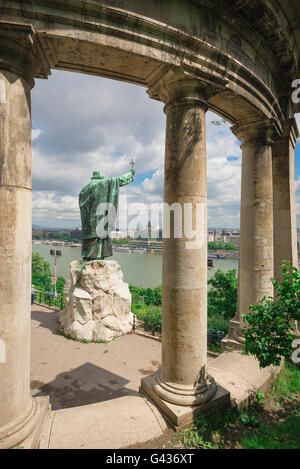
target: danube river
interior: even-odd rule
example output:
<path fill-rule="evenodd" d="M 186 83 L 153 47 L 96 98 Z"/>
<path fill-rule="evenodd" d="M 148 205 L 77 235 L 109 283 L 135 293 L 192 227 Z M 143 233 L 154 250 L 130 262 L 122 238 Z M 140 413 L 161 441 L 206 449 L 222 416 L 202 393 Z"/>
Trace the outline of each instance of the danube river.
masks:
<path fill-rule="evenodd" d="M 115 259 L 120 265 L 124 277 L 124 281 L 130 284 L 143 287 L 155 287 L 162 283 L 162 254 L 150 254 L 119 252 L 115 251 L 112 258 L 107 259 Z M 50 263 L 52 273 L 54 273 L 54 259 L 50 254 L 50 249 L 61 250 L 62 256 L 57 258 L 57 276 L 69 278 L 69 265 L 72 260 L 80 260 L 81 247 L 54 246 L 50 245 L 40 244 L 34 242 L 32 245 L 33 252 L 37 252 L 46 260 Z M 213 259 L 214 268 L 208 269 L 208 278 L 214 275 L 218 268 L 226 272 L 231 269 L 238 269 L 238 261 L 234 259 Z"/>

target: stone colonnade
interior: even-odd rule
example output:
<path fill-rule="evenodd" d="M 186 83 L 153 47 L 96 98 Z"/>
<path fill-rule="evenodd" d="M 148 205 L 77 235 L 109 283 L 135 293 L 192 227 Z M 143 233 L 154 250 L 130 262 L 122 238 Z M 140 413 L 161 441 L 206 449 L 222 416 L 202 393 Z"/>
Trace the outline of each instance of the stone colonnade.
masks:
<path fill-rule="evenodd" d="M 165 112 L 167 117 L 165 159 L 164 202 L 170 205 L 180 203 L 184 214 L 184 204 L 193 203 L 193 222 L 196 227 L 196 204 L 203 207 L 203 221 L 197 224 L 198 237 L 206 242 L 191 250 L 185 235 L 179 240 L 171 229 L 171 239 L 164 239 L 163 262 L 163 316 L 162 367 L 154 376 L 142 379 L 142 388 L 163 410 L 174 425 L 183 425 L 208 405 L 220 407 L 220 401 L 226 402 L 227 396 L 222 393 L 212 378 L 206 375 L 207 293 L 207 260 L 206 239 L 207 234 L 206 209 L 206 146 L 205 123 L 206 100 L 218 91 L 209 85 L 188 77 L 180 78 L 168 73 L 153 86 L 155 92 L 165 104 Z M 249 305 L 274 292 L 270 278 L 274 277 L 274 265 L 279 266 L 284 258 L 297 265 L 296 225 L 293 183 L 293 153 L 296 131 L 295 121 L 291 119 L 288 132 L 282 136 L 274 120 L 258 118 L 253 120 L 236 124 L 232 130 L 242 143 L 242 175 L 238 303 L 236 316 L 231 323 L 229 335 L 223 342 L 224 349 L 227 345 L 238 349 L 243 347 L 243 342 L 241 314 L 248 311 Z"/>
<path fill-rule="evenodd" d="M 281 279 L 281 265 L 284 260 L 298 268 L 297 237 L 294 180 L 294 152 L 298 131 L 295 119 L 290 119 L 284 124 L 283 133 L 278 133 L 272 120 L 258 121 L 241 125 L 235 125 L 232 130 L 242 143 L 242 172 L 241 195 L 239 268 L 237 312 L 230 324 L 229 334 L 222 342 L 223 349 L 228 346 L 238 349 L 243 348 L 244 340 L 242 330 L 245 325 L 240 315 L 247 313 L 249 305 L 261 300 L 263 296 L 273 296 L 273 288 L 270 278 Z"/>
<path fill-rule="evenodd" d="M 25 26 L 1 26 L 0 49 L 0 218 L 0 385 L 0 448 L 9 448 L 20 443 L 30 435 L 31 441 L 35 438 L 34 433 L 40 424 L 42 415 L 48 407 L 48 398 L 32 399 L 30 392 L 30 327 L 31 309 L 30 305 L 31 281 L 32 223 L 31 167 L 32 162 L 31 139 L 31 115 L 30 94 L 34 81 L 34 77 L 42 62 L 32 29 Z"/>
<path fill-rule="evenodd" d="M 205 113 L 208 107 L 207 100 L 218 90 L 192 76 L 171 71 L 150 86 L 149 93 L 157 93 L 164 103 L 167 118 L 166 137 L 164 199 L 167 204 L 179 203 L 185 218 L 185 203 L 191 204 L 194 227 L 197 219 L 198 232 L 193 246 L 187 232 L 180 239 L 175 236 L 176 227 L 171 228 L 171 237 L 164 240 L 163 265 L 163 324 L 162 367 L 155 375 L 142 381 L 142 389 L 151 396 L 176 425 L 190 421 L 198 408 L 218 402 L 229 403 L 229 393 L 221 390 L 206 372 L 207 303 L 207 222 Z M 19 444 L 32 434 L 42 420 L 42 411 L 39 401 L 30 397 L 30 318 L 31 250 L 31 141 L 30 90 L 43 65 L 43 55 L 30 27 L 8 27 L 1 30 L 0 65 L 0 304 L 1 312 L 0 365 L 0 447 L 10 447 Z M 288 133 L 274 143 L 272 159 L 272 143 L 277 137 L 272 121 L 238 124 L 233 130 L 243 142 L 243 161 L 241 223 L 241 244 L 239 294 L 239 312 L 263 295 L 271 293 L 268 280 L 273 274 L 274 267 L 282 256 L 281 248 L 288 243 L 289 249 L 283 256 L 294 255 L 295 212 L 292 190 L 293 169 L 292 152 L 293 141 Z M 240 319 L 237 314 L 234 340 L 240 340 Z M 276 236 L 273 244 L 273 220 L 280 236 Z M 287 191 L 289 196 L 282 200 L 279 193 Z M 276 184 L 272 187 L 272 170 Z M 277 200 L 273 216 L 273 199 Z"/>

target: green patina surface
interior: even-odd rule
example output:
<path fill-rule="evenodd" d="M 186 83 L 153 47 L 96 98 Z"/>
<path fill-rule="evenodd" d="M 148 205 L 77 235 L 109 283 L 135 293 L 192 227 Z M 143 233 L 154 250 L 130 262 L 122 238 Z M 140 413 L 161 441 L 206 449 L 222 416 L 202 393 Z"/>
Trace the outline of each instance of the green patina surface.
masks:
<path fill-rule="evenodd" d="M 119 191 L 119 187 L 127 185 L 134 180 L 133 176 L 136 171 L 132 170 L 119 177 L 111 177 L 105 178 L 101 171 L 94 171 L 90 183 L 85 186 L 81 191 L 79 195 L 79 203 L 82 226 L 82 248 L 81 255 L 84 260 L 102 259 L 106 257 L 112 256 L 112 251 L 111 240 L 109 234 L 114 228 L 115 221 L 118 205 Z"/>

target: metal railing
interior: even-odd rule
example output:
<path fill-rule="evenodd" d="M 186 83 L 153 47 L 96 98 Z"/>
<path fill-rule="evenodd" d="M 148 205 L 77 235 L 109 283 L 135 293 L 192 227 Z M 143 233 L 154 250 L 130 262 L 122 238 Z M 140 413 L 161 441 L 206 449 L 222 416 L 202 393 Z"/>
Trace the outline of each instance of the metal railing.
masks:
<path fill-rule="evenodd" d="M 161 337 L 161 328 L 158 328 L 154 319 L 152 322 L 149 329 L 149 320 L 148 323 L 148 327 L 146 327 L 146 323 L 142 320 L 137 318 L 138 317 L 133 313 L 133 331 L 140 329 L 142 329 L 150 335 L 157 337 Z M 213 329 L 207 329 L 207 340 L 208 346 L 219 346 L 222 340 L 225 336 L 225 331 L 220 331 Z"/>
<path fill-rule="evenodd" d="M 47 292 L 39 290 L 34 290 L 34 296 L 33 301 L 37 303 L 44 304 L 48 306 L 57 308 L 62 309 L 64 309 L 66 304 L 66 298 L 65 294 L 59 294 L 56 296 L 51 292 Z"/>

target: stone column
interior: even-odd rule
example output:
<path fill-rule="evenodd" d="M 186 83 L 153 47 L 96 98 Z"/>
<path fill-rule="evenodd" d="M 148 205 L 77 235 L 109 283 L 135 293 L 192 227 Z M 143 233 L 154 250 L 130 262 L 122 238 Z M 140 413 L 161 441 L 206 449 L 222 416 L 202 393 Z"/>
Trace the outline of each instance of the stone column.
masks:
<path fill-rule="evenodd" d="M 285 122 L 283 128 L 283 133 L 275 142 L 272 149 L 273 163 L 273 191 L 274 205 L 273 209 L 274 225 L 274 278 L 280 280 L 282 277 L 282 270 L 281 266 L 283 261 L 287 261 L 293 266 L 298 267 L 297 227 L 296 220 L 295 192 L 294 181 L 294 152 L 296 141 L 299 136 L 298 126 L 294 118 Z M 296 321 L 297 332 L 300 334 L 300 321 Z"/>
<path fill-rule="evenodd" d="M 30 90 L 34 83 L 33 77 L 38 69 L 37 52 L 34 46 L 35 35 L 31 27 L 12 25 L 0 23 L 0 30 L 0 238 L 0 448 L 8 448 L 20 444 L 26 447 L 35 446 L 37 440 L 33 430 L 38 428 L 42 413 L 48 406 L 48 401 L 32 399 L 30 393 L 30 320 L 31 310 L 30 305 L 31 283 L 31 229 L 32 225 L 31 202 L 31 137 Z"/>
<path fill-rule="evenodd" d="M 207 215 L 206 134 L 205 121 L 207 90 L 195 79 L 171 77 L 165 79 L 161 87 L 161 99 L 165 102 L 166 124 L 165 166 L 164 185 L 164 212 L 162 296 L 163 300 L 162 365 L 153 377 L 142 380 L 142 387 L 168 415 L 176 426 L 180 424 L 178 418 L 186 412 L 179 406 L 196 406 L 207 402 L 215 396 L 217 387 L 212 378 L 206 376 L 207 348 Z M 188 221 L 192 221 L 191 228 L 197 232 L 193 234 L 188 232 Z M 171 206 L 174 210 L 174 217 L 168 215 Z M 181 228 L 180 214 L 184 214 Z M 177 409 L 171 407 L 168 403 L 175 404 Z M 170 227 L 170 236 L 167 235 Z"/>
<path fill-rule="evenodd" d="M 274 275 L 273 230 L 273 195 L 272 172 L 272 147 L 275 130 L 272 122 L 267 120 L 233 126 L 232 130 L 242 143 L 242 170 L 241 193 L 240 224 L 240 239 L 237 310 L 236 316 L 231 321 L 228 335 L 222 342 L 223 349 L 227 346 L 239 349 L 243 347 L 244 340 L 242 330 L 245 324 L 241 319 L 241 314 L 247 314 L 250 305 L 261 300 L 263 296 L 273 295 L 273 287 L 270 280 Z"/>
<path fill-rule="evenodd" d="M 281 278 L 281 267 L 282 261 L 286 260 L 292 265 L 298 268 L 297 233 L 295 198 L 294 175 L 294 152 L 296 141 L 299 135 L 297 124 L 295 119 L 290 119 L 284 125 L 284 132 L 274 143 L 272 150 L 273 162 L 273 191 L 274 205 L 273 209 L 274 223 L 274 276 L 277 280 Z"/>

